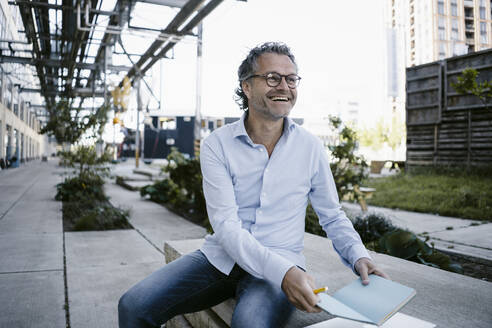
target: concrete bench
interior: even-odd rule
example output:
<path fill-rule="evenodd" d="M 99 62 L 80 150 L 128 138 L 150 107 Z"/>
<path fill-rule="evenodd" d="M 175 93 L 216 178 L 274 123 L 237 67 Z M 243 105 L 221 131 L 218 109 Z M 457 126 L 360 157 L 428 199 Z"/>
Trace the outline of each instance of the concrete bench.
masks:
<path fill-rule="evenodd" d="M 492 312 L 489 307 L 492 302 L 492 283 L 441 270 L 382 254 L 371 252 L 373 259 L 396 281 L 416 289 L 418 295 L 404 307 L 401 312 L 433 323 L 440 327 L 452 328 L 471 327 L 489 328 L 492 321 Z M 318 286 L 329 286 L 330 294 L 357 278 L 352 271 L 342 264 L 328 239 L 307 233 L 305 233 L 305 254 L 309 273 L 315 277 Z M 208 310 L 184 315 L 185 320 L 181 317 L 168 323 L 165 328 L 180 327 L 229 327 L 235 302 L 230 299 Z M 203 239 L 171 241 L 165 243 L 164 252 L 168 263 L 184 254 L 194 251 L 202 245 Z M 289 321 L 287 327 L 303 327 L 332 318 L 328 313 L 310 314 L 296 311 Z"/>

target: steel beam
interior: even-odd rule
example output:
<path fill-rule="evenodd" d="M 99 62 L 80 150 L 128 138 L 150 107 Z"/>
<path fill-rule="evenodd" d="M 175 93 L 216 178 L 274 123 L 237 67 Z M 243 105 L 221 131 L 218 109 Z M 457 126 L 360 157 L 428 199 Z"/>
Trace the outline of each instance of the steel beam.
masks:
<path fill-rule="evenodd" d="M 171 7 L 182 8 L 185 4 L 187 0 L 138 0 L 138 2 L 148 3 L 153 4 L 167 6 Z"/>
<path fill-rule="evenodd" d="M 59 10 L 66 10 L 75 12 L 76 11 L 76 7 L 64 5 L 58 5 L 40 2 L 26 1 L 9 1 L 10 6 L 11 5 L 21 5 L 19 4 L 25 5 L 36 8 L 45 8 Z M 108 11 L 93 9 L 89 9 L 89 12 L 100 15 L 104 15 L 109 16 L 117 14 L 119 13 Z"/>
<path fill-rule="evenodd" d="M 46 67 L 55 68 L 66 68 L 72 65 L 79 69 L 85 69 L 94 71 L 98 70 L 102 70 L 105 66 L 101 63 L 95 63 L 91 64 L 87 63 L 77 63 L 69 62 L 65 60 L 47 59 L 39 59 L 23 57 L 8 56 L 4 56 L 0 55 L 0 63 L 15 63 L 27 65 L 31 65 L 35 66 L 39 64 Z M 108 65 L 108 70 L 116 72 L 127 72 L 132 68 L 128 66 L 114 65 Z M 46 77 L 46 74 L 43 75 Z"/>
<path fill-rule="evenodd" d="M 224 0 L 212 0 L 198 13 L 189 21 L 184 28 L 178 32 L 181 34 L 190 33 L 193 29 Z M 149 69 L 161 58 L 165 57 L 167 52 L 177 44 L 177 42 L 168 42 L 161 50 L 161 51 L 148 62 L 144 68 L 143 66 L 140 70 L 143 75 Z"/>
<path fill-rule="evenodd" d="M 174 18 L 163 31 L 164 33 L 171 34 L 175 34 L 180 26 L 197 10 L 204 1 L 205 0 L 189 0 L 182 8 Z M 165 41 L 155 40 L 134 66 L 128 73 L 127 75 L 130 80 L 136 75 L 147 61 L 152 57 L 153 57 L 155 52 L 163 45 Z M 120 81 L 120 88 L 124 82 Z"/>
<path fill-rule="evenodd" d="M 34 25 L 34 17 L 32 16 L 32 12 L 31 7 L 24 4 L 19 4 L 18 6 L 24 26 L 26 35 L 28 39 L 32 44 L 34 53 L 37 58 L 42 58 L 41 52 L 39 46 L 39 44 L 36 38 L 36 31 Z M 46 90 L 47 86 L 44 74 L 44 69 L 41 63 L 35 64 L 36 68 L 37 74 L 40 80 L 41 90 Z M 51 106 L 51 101 L 48 99 L 46 99 L 47 104 Z"/>
<path fill-rule="evenodd" d="M 46 105 L 35 104 L 31 104 L 30 107 L 34 109 L 46 109 Z M 90 111 L 94 110 L 94 107 L 85 107 L 81 108 L 81 110 Z"/>
<path fill-rule="evenodd" d="M 104 90 L 99 89 L 95 90 L 88 88 L 76 88 L 70 91 L 66 91 L 48 90 L 43 92 L 44 95 L 51 97 L 59 96 L 82 97 L 94 97 L 99 98 L 104 97 Z M 26 93 L 41 93 L 42 91 L 41 89 L 23 88 L 19 92 Z"/>

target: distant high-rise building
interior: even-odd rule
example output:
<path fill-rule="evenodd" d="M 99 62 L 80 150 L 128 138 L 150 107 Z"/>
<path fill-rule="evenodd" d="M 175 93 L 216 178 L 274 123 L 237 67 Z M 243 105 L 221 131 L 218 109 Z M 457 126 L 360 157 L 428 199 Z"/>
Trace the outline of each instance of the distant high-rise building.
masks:
<path fill-rule="evenodd" d="M 491 14 L 492 0 L 387 0 L 387 25 L 389 29 L 396 31 L 397 37 L 404 39 L 405 53 L 405 62 L 407 67 L 418 65 L 454 56 L 490 48 L 492 47 L 492 21 Z"/>
<path fill-rule="evenodd" d="M 386 88 L 387 96 L 385 121 L 397 118 L 405 121 L 405 68 L 428 63 L 450 57 L 490 48 L 492 48 L 492 0 L 387 0 L 385 4 L 385 21 L 387 41 L 386 62 L 387 71 Z"/>

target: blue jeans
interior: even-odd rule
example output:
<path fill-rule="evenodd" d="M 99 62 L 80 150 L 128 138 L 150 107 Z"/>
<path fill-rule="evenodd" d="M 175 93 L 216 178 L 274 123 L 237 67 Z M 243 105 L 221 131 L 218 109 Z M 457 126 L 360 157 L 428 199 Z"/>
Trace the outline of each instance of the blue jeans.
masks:
<path fill-rule="evenodd" d="M 254 277 L 236 265 L 229 275 L 225 275 L 212 265 L 201 251 L 197 250 L 178 259 L 164 266 L 134 286 L 121 297 L 118 305 L 119 321 L 119 328 L 158 327 L 176 315 L 204 310 L 220 303 L 231 297 L 235 297 L 236 303 L 232 318 L 231 327 L 235 328 L 244 327 L 282 327 L 296 308 L 289 302 L 281 289 L 267 281 Z"/>

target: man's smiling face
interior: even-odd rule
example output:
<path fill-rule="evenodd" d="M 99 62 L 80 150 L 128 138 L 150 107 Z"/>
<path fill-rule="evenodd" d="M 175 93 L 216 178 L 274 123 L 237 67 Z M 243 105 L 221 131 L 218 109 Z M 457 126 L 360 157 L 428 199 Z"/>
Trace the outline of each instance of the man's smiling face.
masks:
<path fill-rule="evenodd" d="M 297 89 L 288 87 L 286 80 L 283 78 L 278 86 L 274 87 L 268 86 L 265 79 L 260 77 L 255 77 L 243 82 L 243 90 L 248 98 L 248 104 L 249 110 L 253 111 L 266 119 L 275 121 L 288 116 L 296 101 L 297 95 Z M 281 55 L 273 53 L 266 53 L 257 58 L 257 69 L 254 75 L 264 75 L 275 72 L 284 75 L 297 74 L 296 67 L 287 55 Z"/>

